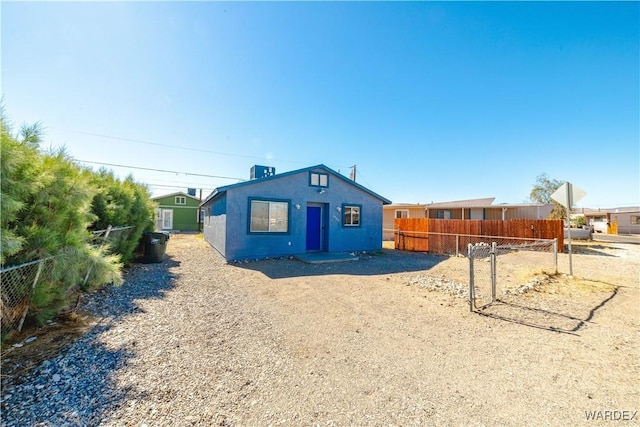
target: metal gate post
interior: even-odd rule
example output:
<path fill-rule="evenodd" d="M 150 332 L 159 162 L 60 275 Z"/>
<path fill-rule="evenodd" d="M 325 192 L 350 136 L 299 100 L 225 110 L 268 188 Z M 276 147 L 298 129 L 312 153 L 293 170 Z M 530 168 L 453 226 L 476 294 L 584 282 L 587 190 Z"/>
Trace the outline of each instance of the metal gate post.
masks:
<path fill-rule="evenodd" d="M 475 296 L 474 287 L 474 264 L 473 257 L 474 255 L 472 251 L 473 247 L 470 242 L 468 245 L 469 269 L 469 308 L 471 312 L 473 312 Z"/>
<path fill-rule="evenodd" d="M 491 303 L 495 302 L 496 298 L 496 263 L 497 253 L 496 246 L 497 246 L 496 242 L 492 242 L 491 250 L 490 254 L 491 276 Z"/>
<path fill-rule="evenodd" d="M 558 242 L 557 238 L 554 238 L 553 241 L 554 260 L 555 268 L 555 275 L 559 274 L 558 273 Z"/>

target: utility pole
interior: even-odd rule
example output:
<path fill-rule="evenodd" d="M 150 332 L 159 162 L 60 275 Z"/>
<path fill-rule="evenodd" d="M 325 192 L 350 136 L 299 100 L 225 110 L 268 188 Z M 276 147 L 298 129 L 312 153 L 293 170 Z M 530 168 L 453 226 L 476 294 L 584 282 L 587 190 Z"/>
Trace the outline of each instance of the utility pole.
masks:
<path fill-rule="evenodd" d="M 355 183 L 356 179 L 356 164 L 354 164 L 351 168 L 352 170 L 350 176 L 350 177 Z"/>
<path fill-rule="evenodd" d="M 199 232 L 202 231 L 202 207 L 201 208 L 202 200 L 202 187 L 199 191 L 199 198 L 198 217 L 198 230 Z"/>

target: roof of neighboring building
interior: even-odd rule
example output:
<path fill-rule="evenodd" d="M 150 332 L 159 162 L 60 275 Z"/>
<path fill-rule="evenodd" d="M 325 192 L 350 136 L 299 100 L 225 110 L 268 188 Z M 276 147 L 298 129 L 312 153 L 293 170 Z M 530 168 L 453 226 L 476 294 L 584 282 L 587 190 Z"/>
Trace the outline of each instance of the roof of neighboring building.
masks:
<path fill-rule="evenodd" d="M 427 204 L 411 203 L 393 203 L 385 206 L 387 208 L 403 208 L 420 207 L 425 208 Z"/>
<path fill-rule="evenodd" d="M 446 202 L 431 203 L 426 205 L 426 209 L 442 209 L 465 208 L 511 208 L 526 207 L 547 206 L 551 204 L 535 203 L 531 203 L 509 204 L 510 203 L 493 204 L 495 197 L 491 198 L 484 198 L 463 200 Z"/>
<path fill-rule="evenodd" d="M 175 192 L 169 194 L 151 197 L 151 200 L 156 200 L 174 196 L 185 196 L 191 198 L 195 200 L 199 200 L 199 198 L 194 196 L 189 195 L 188 193 L 182 192 Z"/>
<path fill-rule="evenodd" d="M 596 209 L 584 208 L 579 211 L 574 211 L 575 214 L 583 214 L 586 216 L 597 216 L 610 214 L 629 213 L 635 213 L 640 212 L 640 207 L 620 207 L 622 208 L 602 209 Z"/>
<path fill-rule="evenodd" d="M 426 205 L 427 208 L 440 208 L 442 207 L 451 208 L 484 207 L 492 204 L 496 197 L 491 197 L 489 198 L 484 198 L 463 200 L 443 202 L 431 203 Z"/>
<path fill-rule="evenodd" d="M 202 201 L 203 205 L 227 192 L 228 190 L 237 188 L 275 180 L 296 174 L 320 169 L 324 170 L 340 179 L 381 200 L 383 204 L 391 204 L 391 201 L 383 197 L 328 167 L 322 164 L 313 166 L 266 177 L 251 180 L 216 188 L 213 192 Z"/>

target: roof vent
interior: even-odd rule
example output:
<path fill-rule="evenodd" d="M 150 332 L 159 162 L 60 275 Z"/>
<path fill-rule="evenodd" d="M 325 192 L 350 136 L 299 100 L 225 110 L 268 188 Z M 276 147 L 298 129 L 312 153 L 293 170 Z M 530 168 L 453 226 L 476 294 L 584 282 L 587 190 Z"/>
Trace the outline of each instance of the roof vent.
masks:
<path fill-rule="evenodd" d="M 263 178 L 275 175 L 275 167 L 257 165 L 251 166 L 250 175 L 250 180 L 256 179 Z"/>

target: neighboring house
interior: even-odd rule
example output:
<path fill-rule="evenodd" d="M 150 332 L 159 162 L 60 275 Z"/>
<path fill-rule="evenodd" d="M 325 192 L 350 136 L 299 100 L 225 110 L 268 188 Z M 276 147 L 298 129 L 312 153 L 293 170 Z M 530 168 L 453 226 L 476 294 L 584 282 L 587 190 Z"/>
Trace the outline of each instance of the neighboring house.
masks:
<path fill-rule="evenodd" d="M 546 219 L 553 209 L 554 204 L 493 204 L 495 198 L 481 198 L 425 204 L 392 204 L 384 206 L 384 240 L 394 240 L 394 220 L 400 218 L 460 219 L 483 220 L 537 219 Z"/>
<path fill-rule="evenodd" d="M 593 227 L 594 232 L 598 233 L 621 234 L 640 234 L 640 208 L 635 207 L 629 208 L 620 208 L 600 210 L 583 209 L 585 220 L 587 224 Z"/>
<path fill-rule="evenodd" d="M 383 240 L 394 240 L 394 223 L 395 219 L 406 218 L 425 218 L 426 210 L 426 204 L 418 204 L 395 203 L 383 206 Z"/>
<path fill-rule="evenodd" d="M 205 240 L 229 261 L 286 256 L 322 251 L 329 252 L 368 251 L 380 250 L 382 246 L 382 228 L 383 206 L 392 202 L 324 165 L 318 165 L 285 173 L 260 175 L 265 177 L 217 188 L 203 201 L 204 221 L 203 228 Z"/>
<path fill-rule="evenodd" d="M 183 192 L 178 192 L 161 196 L 151 197 L 157 203 L 155 227 L 157 230 L 176 231 L 199 231 L 199 210 L 200 200 L 196 197 Z"/>
<path fill-rule="evenodd" d="M 503 204 L 493 205 L 495 198 L 482 198 L 456 201 L 426 204 L 426 217 L 434 219 L 468 219 L 491 220 L 532 219 L 546 219 L 553 209 L 554 204 Z"/>

